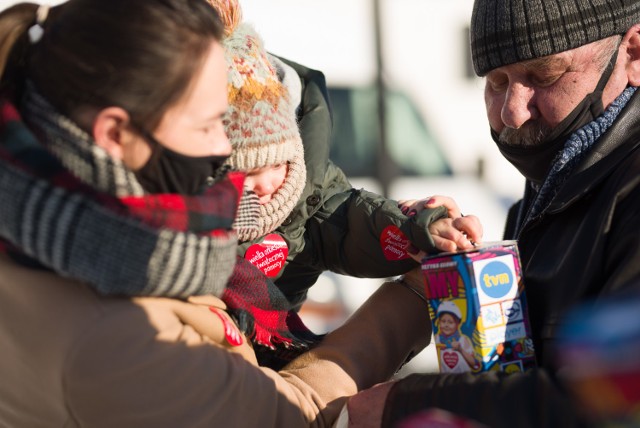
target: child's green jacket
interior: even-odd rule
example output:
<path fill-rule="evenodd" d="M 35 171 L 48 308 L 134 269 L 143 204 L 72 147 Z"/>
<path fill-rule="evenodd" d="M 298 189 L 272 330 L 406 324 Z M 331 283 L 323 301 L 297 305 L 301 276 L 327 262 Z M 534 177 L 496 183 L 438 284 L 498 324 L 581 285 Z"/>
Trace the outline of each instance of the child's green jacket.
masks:
<path fill-rule="evenodd" d="M 304 147 L 307 172 L 306 186 L 299 201 L 291 214 L 274 233 L 281 236 L 287 244 L 288 252 L 284 265 L 275 278 L 275 282 L 290 300 L 293 306 L 299 307 L 305 299 L 308 288 L 314 284 L 321 273 L 326 270 L 357 277 L 382 278 L 401 275 L 418 265 L 406 252 L 409 238 L 416 246 L 428 251 L 435 251 L 432 238 L 426 230 L 430 223 L 447 215 L 444 207 L 425 211 L 410 219 L 400 211 L 395 201 L 361 189 L 354 189 L 341 169 L 329 160 L 331 124 L 331 114 L 324 75 L 318 71 L 284 60 L 296 70 L 302 82 L 302 98 L 298 119 Z M 259 247 L 250 247 L 264 243 L 263 237 L 252 241 L 243 242 L 239 247 L 240 254 L 252 259 L 258 264 L 279 263 L 276 257 L 257 257 Z M 270 274 L 278 270 L 278 266 L 271 266 Z"/>

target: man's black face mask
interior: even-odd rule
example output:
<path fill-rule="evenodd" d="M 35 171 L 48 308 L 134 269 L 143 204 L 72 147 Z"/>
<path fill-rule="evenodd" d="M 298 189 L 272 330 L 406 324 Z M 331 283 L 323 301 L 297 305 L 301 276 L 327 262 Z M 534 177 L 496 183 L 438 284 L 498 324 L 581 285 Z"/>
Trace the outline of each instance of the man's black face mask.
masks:
<path fill-rule="evenodd" d="M 545 137 L 539 144 L 525 146 L 509 144 L 501 141 L 498 133 L 492 129 L 491 134 L 493 139 L 503 156 L 512 164 L 529 180 L 537 184 L 541 184 L 547 175 L 557 154 L 561 151 L 568 138 L 576 131 L 604 113 L 604 107 L 602 101 L 603 90 L 610 78 L 616 63 L 619 44 L 603 72 L 593 92 L 587 95 L 562 122 L 557 125 L 550 134 Z"/>

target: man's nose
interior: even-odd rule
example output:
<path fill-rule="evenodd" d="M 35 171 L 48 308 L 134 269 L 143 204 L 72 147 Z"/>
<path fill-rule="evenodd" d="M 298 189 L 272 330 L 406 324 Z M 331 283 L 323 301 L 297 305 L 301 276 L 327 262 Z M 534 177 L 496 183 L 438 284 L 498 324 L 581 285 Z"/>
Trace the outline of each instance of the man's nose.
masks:
<path fill-rule="evenodd" d="M 501 119 L 504 125 L 510 128 L 518 129 L 528 121 L 533 118 L 533 107 L 532 103 L 533 97 L 533 89 L 518 82 L 510 84 L 505 95 L 504 103 L 501 112 Z"/>

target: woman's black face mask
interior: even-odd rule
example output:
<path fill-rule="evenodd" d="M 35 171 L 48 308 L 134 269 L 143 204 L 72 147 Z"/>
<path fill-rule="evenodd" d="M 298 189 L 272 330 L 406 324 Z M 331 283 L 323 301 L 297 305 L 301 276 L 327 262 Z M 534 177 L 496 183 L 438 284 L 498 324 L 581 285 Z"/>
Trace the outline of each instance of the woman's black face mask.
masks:
<path fill-rule="evenodd" d="M 562 122 L 558 124 L 548 136 L 538 144 L 527 146 L 516 146 L 499 141 L 499 134 L 492 129 L 491 134 L 494 141 L 505 158 L 512 164 L 529 180 L 540 185 L 546 177 L 557 155 L 563 148 L 565 143 L 572 134 L 604 113 L 604 107 L 602 103 L 603 90 L 610 78 L 616 63 L 618 49 L 616 49 L 600 78 L 593 92 L 587 95 Z"/>
<path fill-rule="evenodd" d="M 148 132 L 142 130 L 142 136 L 150 143 L 152 154 L 146 164 L 140 169 L 135 172 L 136 177 L 146 192 L 154 194 L 172 193 L 191 196 L 200 194 L 209 186 L 219 179 L 227 169 L 221 168 L 230 155 L 194 157 L 181 154 L 170 149 L 160 143 Z"/>

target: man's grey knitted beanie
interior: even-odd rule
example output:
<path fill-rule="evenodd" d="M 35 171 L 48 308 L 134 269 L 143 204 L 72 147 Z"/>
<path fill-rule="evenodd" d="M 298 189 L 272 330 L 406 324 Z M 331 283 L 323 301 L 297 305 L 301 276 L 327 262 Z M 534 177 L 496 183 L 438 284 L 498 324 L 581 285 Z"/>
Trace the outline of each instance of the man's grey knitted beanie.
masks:
<path fill-rule="evenodd" d="M 634 24 L 640 22 L 640 1 L 636 0 L 475 0 L 472 14 L 470 34 L 473 65 L 476 73 L 481 76 L 498 67 L 530 59 L 537 58 L 569 50 L 614 35 L 623 34 Z"/>

